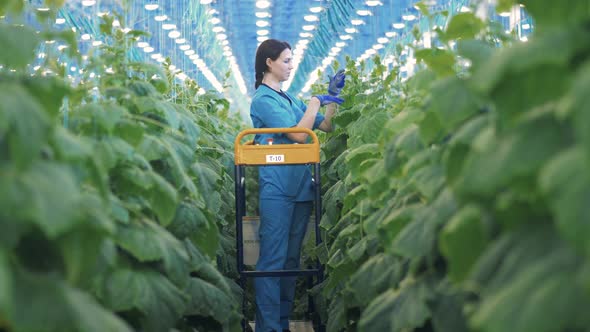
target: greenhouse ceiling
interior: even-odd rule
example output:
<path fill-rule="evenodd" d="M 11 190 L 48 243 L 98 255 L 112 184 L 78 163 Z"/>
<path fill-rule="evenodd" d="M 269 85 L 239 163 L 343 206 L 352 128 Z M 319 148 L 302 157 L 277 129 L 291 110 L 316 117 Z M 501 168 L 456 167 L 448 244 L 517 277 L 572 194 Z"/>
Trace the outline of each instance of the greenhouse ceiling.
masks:
<path fill-rule="evenodd" d="M 65 28 L 75 28 L 80 36 L 80 49 L 82 53 L 102 41 L 99 32 L 100 16 L 107 14 L 118 14 L 122 15 L 121 29 L 143 30 L 149 32 L 149 36 L 141 37 L 131 51 L 132 57 L 142 60 L 165 63 L 168 58 L 179 79 L 191 78 L 205 89 L 216 89 L 230 99 L 247 101 L 254 92 L 254 60 L 256 48 L 261 41 L 267 38 L 274 38 L 287 41 L 292 45 L 296 70 L 283 87 L 293 93 L 305 94 L 316 80 L 324 81 L 326 77 L 317 77 L 318 68 L 329 74 L 336 62 L 344 63 L 346 55 L 357 61 L 379 54 L 384 57 L 391 53 L 396 43 L 411 34 L 412 27 L 424 21 L 415 0 L 178 0 L 70 0 L 60 11 L 55 24 Z M 470 0 L 424 0 L 420 2 L 433 12 L 444 10 L 451 12 L 464 11 Z"/>

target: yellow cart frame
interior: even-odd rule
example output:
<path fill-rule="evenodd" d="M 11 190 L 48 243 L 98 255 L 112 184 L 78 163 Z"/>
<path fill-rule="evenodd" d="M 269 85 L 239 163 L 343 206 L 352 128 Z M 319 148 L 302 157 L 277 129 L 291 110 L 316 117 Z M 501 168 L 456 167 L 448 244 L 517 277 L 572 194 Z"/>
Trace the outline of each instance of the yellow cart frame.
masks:
<path fill-rule="evenodd" d="M 322 209 L 321 194 L 320 149 L 318 138 L 312 130 L 306 128 L 295 127 L 291 128 L 274 128 L 248 129 L 239 133 L 234 142 L 235 170 L 236 241 L 237 255 L 237 267 L 239 274 L 239 281 L 241 288 L 245 291 L 245 280 L 249 277 L 309 276 L 308 289 L 323 281 L 323 268 L 318 260 L 315 268 L 311 269 L 267 271 L 246 271 L 244 266 L 243 247 L 243 219 L 246 213 L 245 184 L 245 166 L 275 166 L 299 164 L 308 164 L 314 166 L 313 179 L 315 190 L 315 226 L 316 246 L 322 242 L 319 227 Z M 258 145 L 251 141 L 242 143 L 245 136 L 260 134 L 284 134 L 287 133 L 306 133 L 313 139 L 311 144 L 286 144 Z M 321 324 L 321 320 L 318 314 L 314 312 L 314 304 L 310 295 L 309 299 L 308 312 L 312 317 L 316 332 L 324 332 L 326 327 Z M 246 331 L 246 320 L 245 317 L 242 321 L 242 329 Z M 242 309 L 243 315 L 245 310 L 245 296 L 242 300 Z M 313 276 L 317 276 L 314 283 Z"/>

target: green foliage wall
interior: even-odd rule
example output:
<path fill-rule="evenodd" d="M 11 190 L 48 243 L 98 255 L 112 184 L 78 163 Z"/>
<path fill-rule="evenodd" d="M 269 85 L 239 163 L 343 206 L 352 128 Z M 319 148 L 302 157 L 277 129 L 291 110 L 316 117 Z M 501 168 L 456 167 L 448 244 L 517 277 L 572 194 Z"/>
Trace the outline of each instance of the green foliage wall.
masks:
<path fill-rule="evenodd" d="M 90 55 L 82 81 L 75 87 L 62 78 L 64 71 L 49 55 L 38 74 L 30 75 L 26 65 L 32 63 L 39 43 L 52 39 L 60 39 L 75 50 L 72 34 L 59 34 L 49 30 L 37 34 L 31 27 L 0 21 L 0 42 L 11 47 L 0 54 L 0 182 L 0 331 L 170 331 L 227 331 L 239 329 L 240 290 L 223 272 L 230 276 L 235 272 L 231 231 L 233 227 L 233 181 L 229 173 L 234 133 L 239 131 L 240 121 L 229 115 L 227 101 L 208 94 L 197 96 L 197 86 L 173 89 L 182 93 L 169 94 L 174 83 L 173 76 L 159 67 L 129 61 L 126 56 L 126 45 L 143 32 L 133 31 L 126 34 L 112 26 L 113 17 L 105 17 L 100 29 L 108 42 Z M 0 2 L 0 13 L 8 12 L 17 20 L 23 3 L 17 1 Z M 51 20 L 56 8 L 45 14 Z M 55 74 L 41 75 L 49 69 Z"/>
<path fill-rule="evenodd" d="M 565 2 L 545 1 L 521 1 L 535 19 L 537 30 L 527 43 L 512 42 L 470 13 L 455 15 L 439 35 L 446 43 L 442 49 L 419 49 L 415 52 L 421 68 L 410 80 L 400 82 L 395 68 L 387 77 L 378 57 L 367 81 L 363 68 L 347 63 L 349 78 L 343 96 L 346 101 L 333 121 L 339 126 L 323 146 L 325 184 L 323 226 L 326 243 L 314 251 L 326 263 L 327 280 L 314 291 L 323 306 L 328 331 L 532 331 L 587 331 L 590 321 L 585 309 L 590 305 L 588 206 L 590 202 L 588 103 L 590 56 L 590 4 L 582 0 Z M 500 1 L 499 5 L 509 9 L 516 1 Z"/>

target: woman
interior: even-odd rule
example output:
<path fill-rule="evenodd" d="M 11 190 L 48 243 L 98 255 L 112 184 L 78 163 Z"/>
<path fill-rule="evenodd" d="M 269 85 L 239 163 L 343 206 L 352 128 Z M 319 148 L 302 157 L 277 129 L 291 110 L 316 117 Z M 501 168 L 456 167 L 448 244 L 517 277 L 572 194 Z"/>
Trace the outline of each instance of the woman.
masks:
<path fill-rule="evenodd" d="M 299 268 L 301 245 L 312 210 L 313 192 L 310 167 L 303 165 L 287 165 L 283 166 L 259 166 L 259 208 L 261 220 L 259 232 L 260 238 L 260 255 L 256 267 L 257 271 L 267 271 Z M 260 44 L 257 50 L 255 63 L 256 79 L 256 91 L 251 104 L 251 117 L 255 128 L 272 128 L 303 127 L 328 132 L 332 131 L 331 119 L 336 109 L 336 104 L 340 104 L 344 101 L 337 96 L 344 85 L 345 75 L 342 69 L 330 81 L 329 95 L 313 96 L 307 106 L 301 101 L 290 94 L 281 90 L 281 83 L 287 80 L 293 68 L 291 47 L 287 42 L 269 39 Z M 279 331 L 288 331 L 289 325 L 288 318 L 292 308 L 296 277 L 255 277 L 255 285 L 257 309 L 256 314 L 256 332 Z M 282 144 L 307 143 L 308 135 L 304 133 L 289 133 L 287 134 L 263 134 L 255 136 L 255 144 Z M 328 105 L 324 116 L 319 113 L 319 107 Z"/>

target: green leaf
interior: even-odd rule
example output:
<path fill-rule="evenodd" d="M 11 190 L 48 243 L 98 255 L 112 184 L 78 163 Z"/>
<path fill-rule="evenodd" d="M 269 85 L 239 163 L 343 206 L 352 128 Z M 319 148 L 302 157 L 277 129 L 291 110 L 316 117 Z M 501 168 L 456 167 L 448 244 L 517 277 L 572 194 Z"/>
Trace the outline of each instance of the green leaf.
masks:
<path fill-rule="evenodd" d="M 443 35 L 446 41 L 454 40 L 467 39 L 471 39 L 478 35 L 485 25 L 482 20 L 477 17 L 474 13 L 468 12 L 464 12 L 452 16 L 448 25 L 446 31 Z"/>
<path fill-rule="evenodd" d="M 219 231 L 215 222 L 212 217 L 208 218 L 198 206 L 193 202 L 181 202 L 177 210 L 173 221 L 168 227 L 173 234 L 180 239 L 189 238 L 195 246 L 210 257 L 215 257 L 218 248 L 220 244 Z"/>
<path fill-rule="evenodd" d="M 165 227 L 173 220 L 176 209 L 178 200 L 176 189 L 161 176 L 153 172 L 149 172 L 153 185 L 148 194 L 148 198 L 151 204 L 152 209 L 158 217 L 158 220 L 161 225 Z"/>
<path fill-rule="evenodd" d="M 61 78 L 54 76 L 37 76 L 33 77 L 22 78 L 22 85 L 28 90 L 31 95 L 35 97 L 38 101 L 50 115 L 53 118 L 57 117 L 64 100 L 64 97 L 70 93 L 70 88 Z"/>
<path fill-rule="evenodd" d="M 472 65 L 472 71 L 478 71 L 481 67 L 486 65 L 489 60 L 494 53 L 494 49 L 488 44 L 483 41 L 479 40 L 459 40 L 457 43 L 457 51 L 459 55 L 470 60 Z"/>
<path fill-rule="evenodd" d="M 455 58 L 453 54 L 449 51 L 437 48 L 433 48 L 431 49 L 426 49 L 416 50 L 415 55 L 417 60 L 425 62 L 430 69 L 436 73 L 441 77 L 449 76 L 455 74 L 454 66 L 455 64 Z"/>
<path fill-rule="evenodd" d="M 404 271 L 399 260 L 392 255 L 381 253 L 371 257 L 361 266 L 359 270 L 353 273 L 347 286 L 351 291 L 354 297 L 356 305 L 362 308 L 366 306 L 379 295 L 387 291 L 387 289 L 395 286 L 400 281 Z"/>
<path fill-rule="evenodd" d="M 189 257 L 183 244 L 167 231 L 153 222 L 146 221 L 140 224 L 136 223 L 120 226 L 116 234 L 116 244 L 127 251 L 141 262 L 163 261 L 165 269 L 170 278 L 174 283 L 183 287 L 185 286 L 189 275 Z"/>
<path fill-rule="evenodd" d="M 462 193 L 486 197 L 494 196 L 494 194 L 519 180 L 532 182 L 541 166 L 567 143 L 566 129 L 558 123 L 551 113 L 531 114 L 512 130 L 499 137 L 492 139 L 480 152 L 469 155 L 462 176 L 457 181 L 458 188 Z"/>
<path fill-rule="evenodd" d="M 442 126 L 448 131 L 454 131 L 458 125 L 478 112 L 481 104 L 475 94 L 469 90 L 464 81 L 456 77 L 450 77 L 436 82 L 432 87 L 432 102 L 429 109 L 437 115 Z"/>
<path fill-rule="evenodd" d="M 439 237 L 439 245 L 441 252 L 446 258 L 449 263 L 449 274 L 452 279 L 457 282 L 461 282 L 467 277 L 475 262 L 484 250 L 487 244 L 488 236 L 482 221 L 482 214 L 478 207 L 470 205 L 464 207 L 456 213 L 442 231 Z"/>
<path fill-rule="evenodd" d="M 586 171 L 590 165 L 588 155 L 580 146 L 562 152 L 549 161 L 541 171 L 539 177 L 539 182 L 542 192 L 547 196 L 550 207 L 556 220 L 558 230 L 568 241 L 585 252 L 590 254 L 590 245 L 587 240 L 590 235 L 590 212 L 587 207 L 590 202 L 590 177 Z"/>
<path fill-rule="evenodd" d="M 183 315 L 187 307 L 188 298 L 186 294 L 174 286 L 168 279 L 161 275 L 152 271 L 135 271 L 128 269 L 118 269 L 105 279 L 101 295 L 107 306 L 115 311 L 130 311 L 135 308 L 142 313 L 141 322 L 143 330 L 150 332 L 156 332 L 167 331 L 173 327 L 178 319 Z"/>
<path fill-rule="evenodd" d="M 12 69 L 18 69 L 25 68 L 28 64 L 33 63 L 35 56 L 35 50 L 39 43 L 39 39 L 34 30 L 27 26 L 13 25 L 9 25 L 2 23 L 4 24 L 0 24 L 0 43 L 7 51 L 0 53 L 0 65 Z"/>
<path fill-rule="evenodd" d="M 428 283 L 423 280 L 419 280 L 399 289 L 391 289 L 374 299 L 362 313 L 359 323 L 359 331 L 385 331 L 400 332 L 409 330 L 413 330 L 422 326 L 431 317 L 431 312 L 427 304 L 432 296 L 432 291 Z"/>
<path fill-rule="evenodd" d="M 417 191 L 425 197 L 429 201 L 433 199 L 439 192 L 443 187 L 445 183 L 444 172 L 442 166 L 438 165 L 428 165 L 417 170 L 411 175 L 410 182 L 416 187 Z"/>
<path fill-rule="evenodd" d="M 0 177 L 0 202 L 0 211 L 10 211 L 9 218 L 16 222 L 31 222 L 37 225 L 49 238 L 53 238 L 69 230 L 79 223 L 80 212 L 75 208 L 80 202 L 80 190 L 68 168 L 58 164 L 46 162 L 35 162 L 27 172 L 21 173 L 11 169 L 5 170 L 12 176 L 6 177 Z"/>
<path fill-rule="evenodd" d="M 540 332 L 559 331 L 584 329 L 590 322 L 585 309 L 590 303 L 590 299 L 579 277 L 582 261 L 566 246 L 552 242 L 545 242 L 536 245 L 548 246 L 549 250 L 542 256 L 533 256 L 526 260 L 521 260 L 517 269 L 505 282 L 497 283 L 499 287 L 490 289 L 483 294 L 481 304 L 471 319 L 471 324 L 475 329 L 489 331 L 505 331 L 510 330 L 528 332 L 536 331 Z M 510 253 L 509 258 L 505 264 L 514 260 L 520 249 L 518 243 L 516 250 Z"/>
<path fill-rule="evenodd" d="M 86 331 L 90 332 L 109 331 L 132 331 L 121 319 L 101 306 L 88 294 L 76 289 L 72 288 L 63 282 L 52 277 L 21 271 L 15 276 L 13 290 L 15 295 L 14 308 L 14 315 L 11 320 L 15 331 Z"/>
<path fill-rule="evenodd" d="M 590 16 L 590 4 L 584 0 L 569 0 L 565 6 L 563 3 L 556 2 L 549 0 L 522 0 L 522 2 L 526 7 L 527 12 L 531 13 L 531 14 L 540 27 L 575 25 L 587 21 Z"/>
<path fill-rule="evenodd" d="M 8 12 L 16 13 L 20 13 L 22 12 L 24 8 L 24 4 L 25 4 L 23 0 L 4 0 L 0 2 L 0 15 L 4 15 Z"/>
<path fill-rule="evenodd" d="M 387 123 L 384 129 L 383 135 L 386 137 L 392 137 L 399 134 L 405 129 L 412 124 L 417 124 L 424 117 L 424 113 L 417 108 L 411 107 L 407 107 L 397 114 L 391 119 Z"/>
<path fill-rule="evenodd" d="M 352 150 L 346 155 L 345 159 L 351 173 L 354 177 L 358 177 L 360 174 L 360 167 L 362 162 L 367 159 L 377 157 L 379 154 L 378 144 L 365 144 L 361 146 Z"/>
<path fill-rule="evenodd" d="M 210 316 L 220 322 L 224 326 L 226 331 L 232 325 L 239 321 L 240 316 L 237 311 L 232 298 L 218 288 L 203 280 L 196 278 L 191 278 L 187 287 L 183 292 L 189 295 L 190 299 L 185 314 L 204 316 Z"/>
<path fill-rule="evenodd" d="M 452 193 L 448 190 L 444 190 L 431 205 L 417 212 L 414 216 L 414 220 L 403 229 L 395 239 L 392 246 L 394 252 L 404 257 L 411 258 L 419 258 L 432 256 L 436 247 L 438 231 L 451 217 L 456 212 L 456 203 Z"/>
<path fill-rule="evenodd" d="M 25 89 L 18 85 L 6 83 L 0 83 L 0 114 L 0 132 L 3 136 L 8 134 L 9 158 L 13 160 L 18 167 L 26 167 L 33 161 L 40 157 L 40 151 L 47 140 L 51 130 L 51 121 L 44 109 Z"/>
<path fill-rule="evenodd" d="M 12 316 L 12 304 L 14 300 L 13 281 L 13 275 L 11 266 L 9 265 L 9 261 L 8 257 L 6 253 L 3 249 L 0 249 L 0 326 L 2 326 L 2 318 Z M 2 228 L 4 232 L 4 227 L 2 227 Z"/>
<path fill-rule="evenodd" d="M 111 104 L 102 104 L 101 107 L 95 107 L 93 114 L 97 124 L 98 124 L 103 128 L 109 133 L 112 133 L 115 127 L 127 113 L 128 113 L 126 109 L 120 106 Z"/>

